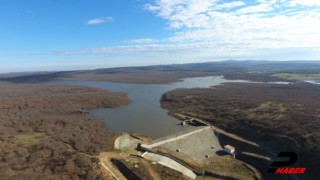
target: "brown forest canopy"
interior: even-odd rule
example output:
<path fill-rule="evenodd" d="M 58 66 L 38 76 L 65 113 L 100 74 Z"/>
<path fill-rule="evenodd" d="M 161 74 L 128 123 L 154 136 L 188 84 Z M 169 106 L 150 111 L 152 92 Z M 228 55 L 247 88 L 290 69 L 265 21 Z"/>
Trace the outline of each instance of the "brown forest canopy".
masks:
<path fill-rule="evenodd" d="M 298 152 L 301 164 L 314 168 L 320 162 L 320 149 L 318 145 L 320 144 L 320 86 L 301 82 L 297 83 L 285 85 L 281 84 L 241 83 L 228 84 L 212 88 L 202 89 L 179 89 L 168 92 L 162 96 L 162 106 L 167 109 L 172 113 L 192 114 L 192 115 L 203 119 L 221 128 L 255 141 L 264 146 L 276 154 L 282 151 L 293 151 Z"/>
<path fill-rule="evenodd" d="M 0 177 L 5 177 L 9 179 L 71 179 L 85 178 L 90 179 L 104 176 L 103 173 L 99 168 L 95 157 L 99 152 L 113 149 L 113 145 L 115 134 L 106 129 L 103 122 L 91 116 L 86 110 L 99 107 L 118 107 L 126 104 L 130 102 L 125 93 L 111 93 L 101 89 L 96 89 L 77 86 L 61 85 L 24 85 L 0 84 Z"/>

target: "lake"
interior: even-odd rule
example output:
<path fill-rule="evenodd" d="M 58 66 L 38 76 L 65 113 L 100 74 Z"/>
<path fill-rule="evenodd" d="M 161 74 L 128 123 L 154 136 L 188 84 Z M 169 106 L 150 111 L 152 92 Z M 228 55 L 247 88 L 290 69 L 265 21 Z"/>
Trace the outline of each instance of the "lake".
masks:
<path fill-rule="evenodd" d="M 165 92 L 179 88 L 206 88 L 219 85 L 230 82 L 248 82 L 241 80 L 227 80 L 222 77 L 224 76 L 208 76 L 210 77 L 187 78 L 180 82 L 168 84 L 137 84 L 121 83 L 103 82 L 81 81 L 58 82 L 60 83 L 86 86 L 105 89 L 112 91 L 126 92 L 132 101 L 132 103 L 120 108 L 113 108 L 109 109 L 105 108 L 91 110 L 90 113 L 99 118 L 101 118 L 105 121 L 107 128 L 114 131 L 131 133 L 132 132 L 139 134 L 148 136 L 153 138 L 157 138 L 188 130 L 195 127 L 185 125 L 187 126 L 182 126 L 178 125 L 180 121 L 175 118 L 168 115 L 168 111 L 160 107 L 160 98 Z"/>

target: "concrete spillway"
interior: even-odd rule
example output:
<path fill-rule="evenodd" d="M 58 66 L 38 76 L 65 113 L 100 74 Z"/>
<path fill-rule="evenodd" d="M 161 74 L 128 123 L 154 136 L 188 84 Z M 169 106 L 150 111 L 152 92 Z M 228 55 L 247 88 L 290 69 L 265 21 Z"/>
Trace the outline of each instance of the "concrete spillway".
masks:
<path fill-rule="evenodd" d="M 155 142 L 149 145 L 141 145 L 142 148 L 148 151 L 152 151 L 152 149 L 157 147 L 161 147 L 169 149 L 173 151 L 177 151 L 191 158 L 197 162 L 202 163 L 209 157 L 216 156 L 216 152 L 224 149 L 219 144 L 218 138 L 214 132 L 213 128 L 209 126 L 205 126 L 197 129 L 193 131 L 182 134 L 169 136 L 161 139 L 155 140 Z"/>
<path fill-rule="evenodd" d="M 210 129 L 210 127 L 208 126 L 206 127 L 192 131 L 181 135 L 175 135 L 164 138 L 161 139 L 165 139 L 164 140 L 148 145 L 142 145 L 146 148 L 151 149 L 162 145 L 168 143 L 183 139 L 185 139 L 194 134 L 201 132 L 205 130 Z"/>
<path fill-rule="evenodd" d="M 147 152 L 146 152 L 141 156 L 144 158 L 151 161 L 156 162 L 160 164 L 175 170 L 180 172 L 188 177 L 192 179 L 194 179 L 196 178 L 196 174 L 191 170 L 177 162 L 167 157 L 153 153 Z"/>

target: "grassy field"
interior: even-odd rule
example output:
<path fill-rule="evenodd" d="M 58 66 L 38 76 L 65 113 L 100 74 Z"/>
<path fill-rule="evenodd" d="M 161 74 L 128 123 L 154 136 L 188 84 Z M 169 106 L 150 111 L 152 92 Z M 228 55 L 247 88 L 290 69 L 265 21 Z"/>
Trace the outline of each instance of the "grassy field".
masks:
<path fill-rule="evenodd" d="M 15 144 L 20 145 L 24 147 L 31 147 L 39 143 L 40 140 L 45 138 L 46 137 L 44 133 L 31 133 L 27 134 L 19 134 L 15 136 Z"/>
<path fill-rule="evenodd" d="M 320 80 L 320 74 L 306 74 L 290 73 L 277 73 L 272 75 L 274 77 L 290 80 Z"/>
<path fill-rule="evenodd" d="M 254 179 L 254 177 L 256 177 L 254 170 L 252 169 L 244 163 L 230 156 L 217 156 L 219 157 L 215 157 L 204 166 L 205 171 L 213 172 L 223 177 L 233 179 L 231 178 L 238 179 Z"/>

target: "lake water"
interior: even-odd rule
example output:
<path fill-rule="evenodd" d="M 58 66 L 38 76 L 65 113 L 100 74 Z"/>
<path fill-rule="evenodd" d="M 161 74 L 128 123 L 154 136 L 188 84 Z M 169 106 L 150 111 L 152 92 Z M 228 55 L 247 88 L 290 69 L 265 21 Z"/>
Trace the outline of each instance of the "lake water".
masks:
<path fill-rule="evenodd" d="M 107 127 L 108 128 L 114 131 L 123 132 L 133 132 L 154 138 L 158 138 L 194 128 L 190 126 L 182 126 L 178 125 L 180 121 L 168 115 L 168 111 L 160 107 L 160 98 L 165 92 L 179 88 L 205 88 L 220 85 L 223 83 L 232 82 L 247 82 L 242 80 L 227 80 L 220 76 L 212 76 L 208 77 L 192 78 L 187 78 L 180 82 L 168 84 L 139 84 L 119 83 L 103 82 L 81 81 L 75 81 L 61 82 L 64 84 L 71 84 L 107 89 L 111 91 L 118 91 L 127 93 L 132 102 L 126 106 L 119 108 L 114 108 L 110 109 L 104 108 L 89 111 L 96 117 L 104 119 Z"/>

